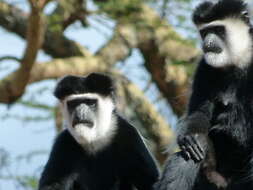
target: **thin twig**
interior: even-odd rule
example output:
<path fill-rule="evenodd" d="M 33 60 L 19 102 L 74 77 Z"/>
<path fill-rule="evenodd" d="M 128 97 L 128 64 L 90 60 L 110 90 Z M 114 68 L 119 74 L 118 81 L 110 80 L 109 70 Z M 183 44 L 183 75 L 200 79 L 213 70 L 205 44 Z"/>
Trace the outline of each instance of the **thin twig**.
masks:
<path fill-rule="evenodd" d="M 21 61 L 21 59 L 14 56 L 2 56 L 4 57 L 0 57 L 0 62 L 7 60 L 13 60 L 20 63 Z"/>

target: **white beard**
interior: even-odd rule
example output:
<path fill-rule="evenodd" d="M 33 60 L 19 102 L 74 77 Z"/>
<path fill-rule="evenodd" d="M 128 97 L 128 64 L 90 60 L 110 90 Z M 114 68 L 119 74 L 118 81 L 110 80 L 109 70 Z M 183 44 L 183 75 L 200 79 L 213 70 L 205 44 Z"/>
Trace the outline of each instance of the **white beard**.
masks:
<path fill-rule="evenodd" d="M 214 67 L 216 68 L 220 68 L 229 66 L 233 65 L 232 64 L 230 57 L 229 59 L 228 52 L 224 50 L 222 51 L 224 52 L 218 53 L 209 52 L 204 54 L 205 59 L 209 65 Z"/>

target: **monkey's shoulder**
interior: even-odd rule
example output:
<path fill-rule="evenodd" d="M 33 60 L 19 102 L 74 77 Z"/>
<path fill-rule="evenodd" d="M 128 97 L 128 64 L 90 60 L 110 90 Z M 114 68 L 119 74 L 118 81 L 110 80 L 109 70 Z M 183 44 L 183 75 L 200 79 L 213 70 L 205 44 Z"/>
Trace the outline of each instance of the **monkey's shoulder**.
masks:
<path fill-rule="evenodd" d="M 116 138 L 126 141 L 126 143 L 130 143 L 128 144 L 134 143 L 134 141 L 141 139 L 141 136 L 137 129 L 123 116 L 117 113 L 117 127 L 118 132 Z"/>

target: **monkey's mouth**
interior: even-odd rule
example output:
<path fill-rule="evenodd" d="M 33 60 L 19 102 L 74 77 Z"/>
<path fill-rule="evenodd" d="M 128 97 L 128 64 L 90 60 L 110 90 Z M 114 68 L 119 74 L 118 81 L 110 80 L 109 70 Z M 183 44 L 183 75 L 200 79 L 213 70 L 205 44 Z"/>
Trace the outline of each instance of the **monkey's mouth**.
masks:
<path fill-rule="evenodd" d="M 90 120 L 79 120 L 81 121 L 77 121 L 73 122 L 73 125 L 72 125 L 74 129 L 77 125 L 82 125 L 86 127 L 91 128 L 94 126 L 94 122 Z"/>

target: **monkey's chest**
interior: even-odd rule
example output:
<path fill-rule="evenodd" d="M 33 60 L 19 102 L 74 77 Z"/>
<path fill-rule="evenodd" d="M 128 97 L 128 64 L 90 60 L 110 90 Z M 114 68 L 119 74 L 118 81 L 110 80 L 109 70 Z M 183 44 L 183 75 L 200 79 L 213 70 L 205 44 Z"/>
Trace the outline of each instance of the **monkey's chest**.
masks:
<path fill-rule="evenodd" d="M 83 164 L 82 167 L 80 167 L 79 171 L 80 175 L 75 184 L 74 190 L 102 190 L 100 189 L 107 190 L 119 190 L 120 180 L 120 178 L 118 174 L 117 163 L 110 156 L 106 155 L 105 155 L 98 158 L 92 158 L 87 160 L 83 160 Z"/>
<path fill-rule="evenodd" d="M 247 147 L 243 146 L 240 144 L 230 136 L 224 133 L 219 132 L 217 131 L 213 131 L 209 135 L 213 143 L 215 152 L 215 155 L 217 163 L 217 170 L 226 177 L 227 177 L 243 176 L 247 174 L 242 173 L 249 170 L 246 170 L 247 165 L 250 152 L 247 148 Z"/>
<path fill-rule="evenodd" d="M 236 93 L 236 90 L 227 90 L 224 92 L 219 94 L 216 98 L 214 102 L 214 107 L 212 115 L 211 123 L 212 127 L 210 131 L 212 133 L 213 131 L 215 135 L 219 134 L 224 137 L 221 139 L 231 139 L 228 144 L 232 145 L 230 141 L 234 141 L 236 144 L 245 145 L 248 143 L 249 137 L 249 131 L 252 125 L 252 116 L 250 113 L 250 105 L 245 103 L 242 99 L 246 98 L 244 97 L 238 98 L 238 93 Z"/>
<path fill-rule="evenodd" d="M 248 160 L 249 154 L 248 145 L 250 141 L 250 131 L 253 126 L 251 121 L 252 119 L 250 115 L 250 105 L 244 105 L 244 103 L 238 99 L 234 92 L 228 92 L 224 94 L 222 94 L 218 97 L 214 107 L 212 119 L 211 121 L 212 127 L 209 133 L 209 136 L 213 142 L 216 156 L 217 164 L 217 169 L 223 174 L 228 177 L 231 177 L 231 175 L 237 175 L 241 176 L 242 168 L 245 168 Z"/>
<path fill-rule="evenodd" d="M 216 114 L 212 121 L 213 127 L 210 131 L 209 135 L 214 145 L 217 163 L 217 170 L 227 177 L 236 176 L 240 176 L 245 175 L 241 173 L 246 166 L 249 156 L 248 145 L 250 140 L 249 136 L 250 122 L 247 121 L 251 120 L 245 115 L 245 111 L 243 110 L 241 105 L 235 104 L 231 104 L 222 109 L 218 110 L 215 114 Z"/>
<path fill-rule="evenodd" d="M 221 157 L 235 158 L 234 157 L 238 158 L 238 157 L 242 158 L 242 152 L 246 151 L 251 138 L 250 137 L 251 134 L 250 131 L 252 127 L 251 120 L 252 119 L 247 116 L 247 112 L 243 109 L 245 108 L 239 103 L 232 103 L 222 107 L 220 105 L 215 108 L 212 120 L 211 122 L 212 126 L 210 132 L 209 130 L 209 135 L 213 142 L 214 143 L 217 154 L 222 153 L 227 153 Z"/>

